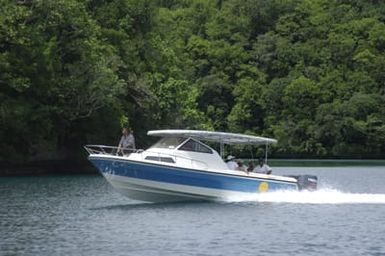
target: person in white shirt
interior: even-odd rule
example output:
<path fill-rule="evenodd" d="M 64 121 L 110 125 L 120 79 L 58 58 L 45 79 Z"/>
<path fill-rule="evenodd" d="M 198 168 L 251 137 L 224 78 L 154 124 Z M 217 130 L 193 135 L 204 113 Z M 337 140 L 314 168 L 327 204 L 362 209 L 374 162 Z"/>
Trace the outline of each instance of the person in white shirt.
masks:
<path fill-rule="evenodd" d="M 118 145 L 118 151 L 116 152 L 124 154 L 125 153 L 131 153 L 135 148 L 135 139 L 130 129 L 125 127 L 125 128 L 122 129 L 122 136 L 120 141 Z M 127 152 L 124 151 L 127 149 Z"/>
<path fill-rule="evenodd" d="M 226 160 L 226 163 L 229 169 L 232 170 L 236 170 L 238 166 L 238 164 L 234 161 L 235 157 L 231 155 L 229 155 Z"/>
<path fill-rule="evenodd" d="M 259 159 L 259 164 L 254 168 L 253 172 L 259 173 L 270 174 L 272 173 L 272 169 L 266 164 L 265 163 L 264 159 Z"/>

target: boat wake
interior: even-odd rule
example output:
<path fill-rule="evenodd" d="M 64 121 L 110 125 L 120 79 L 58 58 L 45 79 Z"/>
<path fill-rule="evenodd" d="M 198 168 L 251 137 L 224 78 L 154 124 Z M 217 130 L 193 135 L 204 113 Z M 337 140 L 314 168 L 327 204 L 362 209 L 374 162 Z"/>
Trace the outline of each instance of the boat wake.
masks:
<path fill-rule="evenodd" d="M 378 194 L 356 193 L 346 193 L 338 190 L 332 189 L 321 189 L 313 192 L 307 191 L 279 191 L 263 193 L 247 196 L 228 197 L 225 202 L 260 202 L 283 203 L 306 204 L 385 204 L 385 194 Z"/>

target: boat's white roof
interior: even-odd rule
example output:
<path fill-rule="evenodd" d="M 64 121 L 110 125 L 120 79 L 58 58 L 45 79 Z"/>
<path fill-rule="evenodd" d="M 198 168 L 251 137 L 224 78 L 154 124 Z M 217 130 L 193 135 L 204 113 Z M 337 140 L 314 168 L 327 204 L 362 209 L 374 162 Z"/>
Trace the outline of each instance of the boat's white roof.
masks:
<path fill-rule="evenodd" d="M 194 138 L 200 140 L 212 141 L 227 144 L 253 145 L 264 144 L 269 144 L 278 142 L 275 139 L 256 136 L 240 134 L 232 133 L 220 132 L 197 130 L 176 130 L 173 129 L 169 130 L 156 130 L 148 131 L 147 135 L 153 136 L 166 137 L 175 137 L 190 138 L 188 137 Z"/>

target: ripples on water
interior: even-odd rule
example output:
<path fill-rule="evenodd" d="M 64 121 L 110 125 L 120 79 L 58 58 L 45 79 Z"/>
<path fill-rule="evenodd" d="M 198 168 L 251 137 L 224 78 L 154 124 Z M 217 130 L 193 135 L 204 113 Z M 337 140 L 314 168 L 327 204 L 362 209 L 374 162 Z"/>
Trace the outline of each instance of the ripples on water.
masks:
<path fill-rule="evenodd" d="M 99 176 L 75 176 L 0 178 L 0 255 L 328 255 L 385 255 L 385 167 L 293 168 L 282 168 L 275 173 L 290 174 L 306 173 L 319 175 L 321 190 L 314 192 L 296 192 L 282 191 L 241 198 L 229 198 L 225 201 L 215 202 L 164 204 L 146 204 L 124 198 L 117 193 Z"/>

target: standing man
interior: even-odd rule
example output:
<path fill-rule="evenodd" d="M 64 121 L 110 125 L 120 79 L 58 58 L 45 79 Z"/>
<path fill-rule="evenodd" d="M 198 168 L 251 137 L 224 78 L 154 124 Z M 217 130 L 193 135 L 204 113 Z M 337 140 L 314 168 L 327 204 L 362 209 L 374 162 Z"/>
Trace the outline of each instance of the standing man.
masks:
<path fill-rule="evenodd" d="M 258 165 L 254 168 L 253 172 L 259 173 L 270 174 L 272 173 L 272 169 L 266 164 L 265 163 L 264 159 L 260 157 Z"/>
<path fill-rule="evenodd" d="M 125 127 L 122 130 L 122 136 L 118 146 L 118 151 L 116 152 L 120 153 L 120 152 L 124 154 L 126 149 L 135 149 L 135 139 L 129 128 Z"/>

